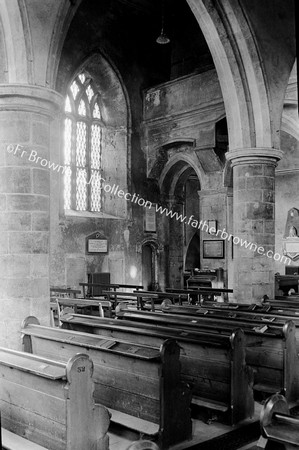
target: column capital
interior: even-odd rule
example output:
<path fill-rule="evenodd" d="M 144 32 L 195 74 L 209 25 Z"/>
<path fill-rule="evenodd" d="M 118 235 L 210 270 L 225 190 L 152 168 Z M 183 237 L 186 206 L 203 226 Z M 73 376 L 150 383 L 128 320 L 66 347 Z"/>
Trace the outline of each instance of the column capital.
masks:
<path fill-rule="evenodd" d="M 232 166 L 240 165 L 257 164 L 265 164 L 272 165 L 276 166 L 278 161 L 282 158 L 283 154 L 282 150 L 271 148 L 250 148 L 236 149 L 226 153 L 226 159 L 231 162 Z"/>
<path fill-rule="evenodd" d="M 37 113 L 45 115 L 54 119 L 59 113 L 63 111 L 63 104 L 64 100 L 61 94 L 51 89 L 45 87 L 32 85 L 20 84 L 9 84 L 0 86 L 0 111 L 27 111 L 31 113 Z"/>

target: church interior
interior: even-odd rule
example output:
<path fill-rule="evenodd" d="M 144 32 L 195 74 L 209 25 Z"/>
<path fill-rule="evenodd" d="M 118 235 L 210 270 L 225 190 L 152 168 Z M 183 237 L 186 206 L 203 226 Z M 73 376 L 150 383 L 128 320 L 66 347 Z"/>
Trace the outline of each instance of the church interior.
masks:
<path fill-rule="evenodd" d="M 6 450 L 174 450 L 299 449 L 299 203 L 296 190 L 299 185 L 298 53 L 298 3 L 293 0 L 0 0 L 0 412 L 1 420 L 0 447 Z"/>

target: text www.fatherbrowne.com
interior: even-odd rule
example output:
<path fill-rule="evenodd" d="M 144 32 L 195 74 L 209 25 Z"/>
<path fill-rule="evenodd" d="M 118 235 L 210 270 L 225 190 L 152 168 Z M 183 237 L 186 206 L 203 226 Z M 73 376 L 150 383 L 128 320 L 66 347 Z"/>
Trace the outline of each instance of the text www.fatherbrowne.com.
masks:
<path fill-rule="evenodd" d="M 185 216 L 155 203 L 155 208 L 156 212 L 176 220 L 194 228 L 204 231 L 228 241 L 232 240 L 233 244 L 242 246 L 261 255 L 264 255 L 277 261 L 290 265 L 292 261 L 288 257 L 275 253 L 271 250 L 266 251 L 263 247 L 228 233 L 225 228 L 217 230 L 213 227 L 209 227 L 205 220 L 196 220 L 192 214 L 189 218 Z M 38 156 L 37 152 L 33 150 L 28 155 L 28 151 L 20 144 L 9 144 L 7 148 L 8 153 L 13 153 L 15 156 L 23 158 L 25 154 L 29 161 L 39 165 L 44 168 L 48 168 L 59 173 L 65 174 L 66 166 L 53 163 L 44 158 Z M 144 199 L 135 193 L 133 194 L 124 191 L 114 184 L 111 186 L 101 175 L 97 174 L 100 187 L 99 190 L 117 196 L 140 206 L 151 209 L 153 206 L 152 202 Z M 87 184 L 91 183 L 92 179 L 90 179 Z"/>

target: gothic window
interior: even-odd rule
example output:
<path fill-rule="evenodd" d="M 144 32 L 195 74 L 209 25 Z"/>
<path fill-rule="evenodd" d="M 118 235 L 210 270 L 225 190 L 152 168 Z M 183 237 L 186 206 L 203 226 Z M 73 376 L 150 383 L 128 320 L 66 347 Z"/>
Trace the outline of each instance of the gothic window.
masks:
<path fill-rule="evenodd" d="M 65 167 L 64 178 L 64 206 L 65 210 L 85 211 L 98 212 L 102 211 L 102 176 L 102 141 L 103 123 L 101 119 L 100 99 L 100 95 L 95 86 L 92 79 L 86 73 L 81 72 L 74 80 L 69 87 L 66 98 L 65 103 L 64 144 L 64 163 Z"/>

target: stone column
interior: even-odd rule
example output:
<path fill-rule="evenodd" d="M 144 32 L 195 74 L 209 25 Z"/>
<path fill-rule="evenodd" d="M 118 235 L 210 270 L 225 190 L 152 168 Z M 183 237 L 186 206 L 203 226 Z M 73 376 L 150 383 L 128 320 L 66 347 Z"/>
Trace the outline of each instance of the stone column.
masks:
<path fill-rule="evenodd" d="M 36 315 L 44 325 L 49 323 L 49 237 L 50 219 L 49 215 L 50 173 L 49 165 L 51 144 L 56 132 L 52 124 L 62 104 L 62 98 L 58 93 L 42 87 L 22 85 L 1 85 L 0 91 L 0 256 L 0 345 L 20 349 L 20 324 L 27 315 Z M 58 165 L 60 161 L 52 161 Z"/>
<path fill-rule="evenodd" d="M 274 259 L 270 257 L 275 253 L 275 169 L 277 162 L 282 156 L 282 151 L 273 149 L 256 149 L 233 151 L 227 155 L 227 159 L 231 160 L 233 168 L 233 204 L 234 246 L 233 250 L 234 258 L 233 262 L 234 268 L 234 301 L 248 303 L 260 302 L 264 294 L 274 299 Z M 242 240 L 247 242 L 248 248 L 241 245 Z M 258 250 L 254 250 L 256 244 Z"/>

